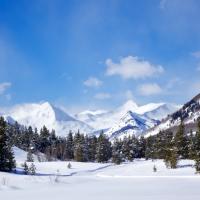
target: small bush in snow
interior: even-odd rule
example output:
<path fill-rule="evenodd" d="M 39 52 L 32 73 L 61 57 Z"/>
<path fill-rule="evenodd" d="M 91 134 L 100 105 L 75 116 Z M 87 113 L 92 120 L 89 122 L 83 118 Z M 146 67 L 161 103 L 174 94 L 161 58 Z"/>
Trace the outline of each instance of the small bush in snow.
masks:
<path fill-rule="evenodd" d="M 72 166 L 70 162 L 69 162 L 67 166 L 69 170 L 70 169 L 71 169 Z"/>
<path fill-rule="evenodd" d="M 2 178 L 1 182 L 2 186 L 6 186 L 8 183 L 8 179 L 7 181 L 6 177 L 2 177 Z"/>
<path fill-rule="evenodd" d="M 57 183 L 59 183 L 59 176 L 60 174 L 58 169 L 55 176 L 55 180 L 53 180 Z"/>
<path fill-rule="evenodd" d="M 153 167 L 153 172 L 157 172 L 157 169 L 155 165 Z"/>

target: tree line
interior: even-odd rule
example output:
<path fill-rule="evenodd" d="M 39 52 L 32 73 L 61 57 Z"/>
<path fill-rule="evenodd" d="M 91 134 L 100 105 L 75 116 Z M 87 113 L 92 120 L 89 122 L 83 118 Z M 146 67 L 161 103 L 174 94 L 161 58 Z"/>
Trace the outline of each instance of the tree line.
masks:
<path fill-rule="evenodd" d="M 0 121 L 0 171 L 12 171 L 15 167 L 14 155 L 11 147 L 14 145 L 28 152 L 28 161 L 32 162 L 32 154 L 38 155 L 38 159 L 40 162 L 40 153 L 45 154 L 48 161 L 60 160 L 65 161 L 70 161 L 72 160 L 82 162 L 112 162 L 116 164 L 119 164 L 125 161 L 132 161 L 137 158 L 154 159 L 164 159 L 166 166 L 170 168 L 176 168 L 180 159 L 190 159 L 195 160 L 195 167 L 197 172 L 200 172 L 200 120 L 198 120 L 197 126 L 198 126 L 196 135 L 192 133 L 186 135 L 184 125 L 182 122 L 175 134 L 169 131 L 163 131 L 156 135 L 145 138 L 142 136 L 138 138 L 134 136 L 129 136 L 122 139 L 116 139 L 112 142 L 108 140 L 110 139 L 102 132 L 98 137 L 94 135 L 92 136 L 84 135 L 79 132 L 75 133 L 69 132 L 66 137 L 58 137 L 54 130 L 50 131 L 44 126 L 38 133 L 38 130 L 31 127 L 20 126 L 17 122 L 14 125 L 8 124 L 1 116 Z"/>

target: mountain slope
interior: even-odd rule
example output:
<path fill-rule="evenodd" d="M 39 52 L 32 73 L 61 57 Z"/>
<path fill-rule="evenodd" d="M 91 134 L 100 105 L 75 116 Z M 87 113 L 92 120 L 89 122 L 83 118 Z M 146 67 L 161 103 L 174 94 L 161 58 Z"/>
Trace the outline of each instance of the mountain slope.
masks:
<path fill-rule="evenodd" d="M 105 133 L 108 137 L 112 139 L 117 138 L 123 138 L 126 136 L 131 136 L 133 135 L 138 136 L 144 131 L 156 125 L 158 122 L 147 117 L 128 111 L 115 125 L 106 132 Z"/>
<path fill-rule="evenodd" d="M 46 126 L 51 130 L 51 129 L 55 129 L 57 135 L 62 136 L 66 136 L 69 131 L 70 130 L 75 131 L 74 132 L 79 130 L 83 133 L 89 133 L 93 131 L 94 129 L 85 123 L 75 119 L 60 109 L 54 106 L 47 102 L 43 102 L 45 103 L 33 104 L 25 104 L 16 106 L 11 108 L 7 110 L 7 112 L 3 114 L 5 118 L 7 118 L 12 119 L 18 122 L 19 124 L 27 126 L 31 126 L 35 128 L 41 129 L 41 127 L 45 125 Z"/>
<path fill-rule="evenodd" d="M 149 137 L 148 136 L 157 134 L 161 131 L 166 130 L 176 131 L 178 125 L 180 124 L 181 120 L 183 121 L 186 127 L 186 131 L 188 134 L 191 130 L 194 131 L 196 130 L 196 125 L 195 125 L 197 120 L 200 116 L 200 94 L 198 94 L 198 95 L 188 102 L 177 111 L 173 113 L 163 120 L 161 122 L 159 125 L 145 132 L 144 133 L 145 137 Z"/>
<path fill-rule="evenodd" d="M 95 128 L 95 130 L 106 130 L 106 131 L 109 135 L 113 135 L 110 131 L 117 126 L 115 125 L 121 123 L 121 118 L 123 118 L 129 111 L 138 115 L 138 117 L 144 118 L 147 119 L 153 119 L 160 120 L 176 110 L 181 107 L 173 104 L 163 103 L 150 103 L 142 106 L 138 106 L 134 101 L 130 100 L 126 102 L 126 103 L 112 111 L 85 111 L 76 115 L 76 116 L 79 120 L 83 121 L 91 126 Z M 142 132 L 141 131 L 141 130 L 136 133 L 136 128 L 135 130 L 135 134 L 137 135 Z M 96 134 L 100 133 L 98 131 L 94 133 Z M 124 131 L 124 134 L 127 134 L 127 131 Z M 125 126 L 122 130 L 126 129 Z"/>

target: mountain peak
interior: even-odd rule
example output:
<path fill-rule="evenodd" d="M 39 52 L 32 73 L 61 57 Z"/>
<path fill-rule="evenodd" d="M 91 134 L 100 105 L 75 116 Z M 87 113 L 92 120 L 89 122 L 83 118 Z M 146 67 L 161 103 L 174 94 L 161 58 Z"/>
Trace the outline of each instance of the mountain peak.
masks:
<path fill-rule="evenodd" d="M 138 106 L 133 100 L 129 100 L 123 104 L 120 109 L 121 109 L 128 112 L 129 111 L 133 111 L 138 108 Z"/>

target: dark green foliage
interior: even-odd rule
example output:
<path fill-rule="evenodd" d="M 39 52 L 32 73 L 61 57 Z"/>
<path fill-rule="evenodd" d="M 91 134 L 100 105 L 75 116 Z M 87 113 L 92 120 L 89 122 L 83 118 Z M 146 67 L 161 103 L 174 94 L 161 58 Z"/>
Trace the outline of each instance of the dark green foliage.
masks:
<path fill-rule="evenodd" d="M 12 151 L 12 147 L 8 136 L 6 130 L 7 132 L 7 123 L 5 122 L 3 117 L 0 117 L 0 171 L 10 172 L 11 171 L 15 168 L 15 164 L 14 155 Z"/>
<path fill-rule="evenodd" d="M 24 172 L 24 174 L 27 175 L 29 174 L 29 168 L 26 162 L 22 165 Z"/>
<path fill-rule="evenodd" d="M 175 135 L 174 140 L 174 144 L 177 149 L 177 153 L 179 157 L 179 158 L 183 159 L 188 158 L 188 146 L 186 134 L 184 133 L 185 131 L 184 125 L 182 121 L 181 123 L 176 134 Z"/>
<path fill-rule="evenodd" d="M 74 159 L 74 152 L 73 154 L 74 150 L 73 141 L 73 136 L 71 131 L 70 131 L 67 137 L 66 144 L 66 154 L 65 155 L 67 160 L 71 160 Z"/>
<path fill-rule="evenodd" d="M 97 137 L 95 136 L 91 136 L 93 137 L 89 137 L 88 140 L 88 160 L 92 162 L 95 161 L 96 157 L 97 145 Z"/>
<path fill-rule="evenodd" d="M 176 149 L 175 148 L 173 149 L 168 149 L 166 152 L 166 154 L 164 160 L 165 164 L 167 168 L 171 168 L 173 169 L 177 168 L 178 160 L 178 154 Z"/>
<path fill-rule="evenodd" d="M 29 150 L 27 154 L 27 162 L 34 162 L 34 160 L 32 152 Z"/>
<path fill-rule="evenodd" d="M 117 139 L 116 139 L 113 144 L 112 149 L 112 162 L 118 165 L 121 164 L 121 163 L 123 160 L 122 148 L 120 147 L 123 145 L 119 144 L 122 142 L 120 141 Z"/>
<path fill-rule="evenodd" d="M 111 144 L 108 138 L 107 138 L 102 132 L 98 138 L 97 145 L 97 151 L 96 158 L 97 162 L 106 162 L 110 159 L 112 155 L 112 151 Z"/>
<path fill-rule="evenodd" d="M 193 145 L 194 152 L 194 156 L 195 164 L 196 172 L 199 173 L 200 173 L 200 120 L 199 118 L 197 125 L 197 132 L 194 138 L 195 138 L 194 141 L 194 147 Z"/>

